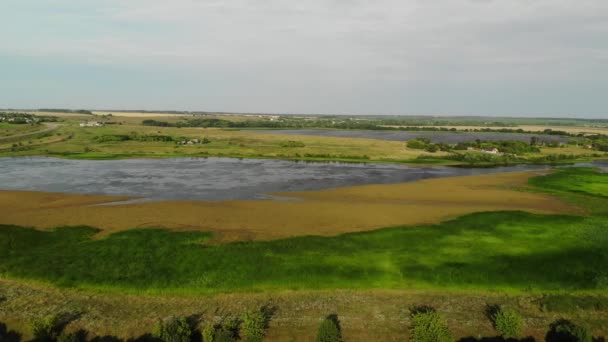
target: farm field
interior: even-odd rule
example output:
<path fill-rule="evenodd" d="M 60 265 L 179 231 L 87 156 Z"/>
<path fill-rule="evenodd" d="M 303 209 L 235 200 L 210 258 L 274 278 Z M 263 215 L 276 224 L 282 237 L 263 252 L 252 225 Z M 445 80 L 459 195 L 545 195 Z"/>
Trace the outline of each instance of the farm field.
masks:
<path fill-rule="evenodd" d="M 585 134 L 608 134 L 608 124 L 592 125 L 569 125 L 561 126 L 549 125 L 513 124 L 512 126 L 508 126 L 509 129 L 521 129 L 525 131 L 536 132 L 542 132 L 548 129 L 555 131 L 562 131 L 574 134 L 584 133 Z M 463 130 L 475 130 L 486 129 L 497 130 L 504 129 L 504 126 L 478 126 L 456 125 L 437 125 L 439 126 L 432 126 L 436 128 L 441 128 Z M 424 126 L 412 126 L 415 127 L 426 127 Z M 396 128 L 400 126 L 392 126 Z"/>

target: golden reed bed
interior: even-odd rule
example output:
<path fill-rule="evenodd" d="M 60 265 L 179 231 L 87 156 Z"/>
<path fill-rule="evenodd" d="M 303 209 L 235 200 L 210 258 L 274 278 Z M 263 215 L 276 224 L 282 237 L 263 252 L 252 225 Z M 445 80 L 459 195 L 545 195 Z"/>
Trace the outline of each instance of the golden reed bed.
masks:
<path fill-rule="evenodd" d="M 125 229 L 148 227 L 161 227 L 179 230 L 202 230 L 216 233 L 218 241 L 274 239 L 305 235 L 320 235 L 327 236 L 350 232 L 371 230 L 383 227 L 435 223 L 469 213 L 484 211 L 511 210 L 522 210 L 539 213 L 575 213 L 579 210 L 549 195 L 518 191 L 514 187 L 525 185 L 527 179 L 539 172 L 517 172 L 489 175 L 444 178 L 397 184 L 348 187 L 327 190 L 276 194 L 295 199 L 290 201 L 258 200 L 220 201 L 167 201 L 100 206 L 95 204 L 129 199 L 125 197 L 116 197 L 19 191 L 0 191 L 0 224 L 11 224 L 44 228 L 63 226 L 87 225 L 103 229 L 101 235 Z"/>

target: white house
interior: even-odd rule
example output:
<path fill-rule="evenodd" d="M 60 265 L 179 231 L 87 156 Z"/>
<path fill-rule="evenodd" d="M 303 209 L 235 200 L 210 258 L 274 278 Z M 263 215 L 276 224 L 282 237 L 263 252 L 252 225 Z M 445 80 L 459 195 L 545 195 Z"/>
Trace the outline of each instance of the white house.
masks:
<path fill-rule="evenodd" d="M 99 127 L 104 126 L 104 124 L 99 122 L 94 121 L 88 122 L 87 120 L 86 122 L 82 122 L 79 124 L 81 128 L 82 127 Z"/>

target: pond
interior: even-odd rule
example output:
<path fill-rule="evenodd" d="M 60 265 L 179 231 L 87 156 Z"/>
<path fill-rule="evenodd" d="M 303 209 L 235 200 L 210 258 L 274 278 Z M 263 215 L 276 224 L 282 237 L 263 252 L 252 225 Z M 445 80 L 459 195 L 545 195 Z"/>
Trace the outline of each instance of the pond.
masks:
<path fill-rule="evenodd" d="M 461 142 L 472 142 L 478 139 L 483 141 L 498 140 L 513 140 L 529 142 L 532 137 L 537 137 L 540 141 L 551 142 L 557 141 L 564 143 L 568 142 L 568 137 L 538 134 L 518 133 L 475 132 L 430 132 L 386 131 L 358 130 L 326 130 L 304 129 L 298 129 L 296 130 L 245 130 L 252 133 L 273 134 L 298 135 L 361 138 L 394 141 L 404 141 L 419 138 L 425 138 L 437 143 L 444 143 L 455 144 Z"/>
<path fill-rule="evenodd" d="M 484 174 L 513 171 L 543 169 L 547 166 L 516 166 L 472 169 L 440 166 L 420 167 L 386 164 L 296 162 L 279 160 L 214 158 L 132 159 L 98 161 L 88 160 L 72 160 L 44 157 L 21 157 L 17 158 L 0 158 L 0 190 L 19 190 L 143 197 L 149 200 L 213 200 L 264 199 L 273 198 L 269 193 L 294 191 L 317 190 L 356 185 L 397 183 L 432 178 Z"/>

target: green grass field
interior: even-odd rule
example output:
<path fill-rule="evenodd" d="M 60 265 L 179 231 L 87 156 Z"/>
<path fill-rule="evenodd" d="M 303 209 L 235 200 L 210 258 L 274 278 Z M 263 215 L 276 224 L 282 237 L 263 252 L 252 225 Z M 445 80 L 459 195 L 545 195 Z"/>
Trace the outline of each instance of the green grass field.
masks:
<path fill-rule="evenodd" d="M 347 234 L 335 237 L 303 237 L 261 242 L 239 242 L 207 246 L 208 233 L 172 232 L 161 230 L 132 230 L 113 234 L 104 239 L 90 239 L 96 229 L 83 227 L 41 231 L 29 228 L 2 226 L 0 230 L 0 272 L 4 277 L 42 281 L 64 286 L 142 292 L 206 293 L 292 289 L 363 289 L 378 288 L 411 289 L 488 290 L 547 292 L 571 291 L 603 293 L 608 289 L 608 221 L 606 216 L 597 212 L 589 216 L 538 215 L 522 212 L 498 212 L 473 214 L 433 226 L 387 228 L 371 232 Z M 608 176 L 589 169 L 562 169 L 553 175 L 537 177 L 530 182 L 535 186 L 565 194 L 576 193 L 580 205 L 590 204 L 607 207 L 608 193 L 605 186 Z"/>

